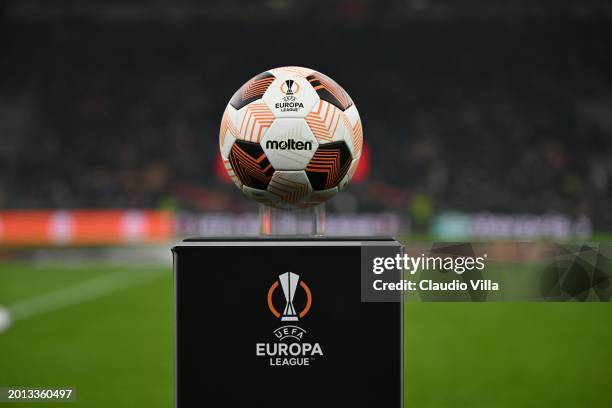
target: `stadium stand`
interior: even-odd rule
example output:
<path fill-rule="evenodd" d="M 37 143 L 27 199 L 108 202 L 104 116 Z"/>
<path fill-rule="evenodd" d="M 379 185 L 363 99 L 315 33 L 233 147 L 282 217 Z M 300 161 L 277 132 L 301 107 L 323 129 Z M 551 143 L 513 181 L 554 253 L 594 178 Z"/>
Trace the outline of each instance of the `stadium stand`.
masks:
<path fill-rule="evenodd" d="M 358 210 L 389 208 L 404 211 L 417 194 L 437 210 L 551 213 L 590 216 L 600 228 L 612 227 L 612 157 L 611 30 L 609 13 L 587 20 L 571 8 L 544 13 L 536 7 L 529 13 L 503 13 L 503 2 L 496 3 L 500 13 L 471 12 L 465 7 L 455 14 L 447 1 L 417 13 L 418 6 L 402 17 L 391 18 L 394 2 L 378 7 L 369 2 L 340 2 L 335 13 L 318 18 L 311 9 L 292 11 L 293 2 L 278 2 L 289 7 L 238 26 L 228 26 L 235 3 L 187 18 L 157 15 L 135 17 L 128 12 L 100 14 L 105 18 L 80 17 L 77 6 L 62 13 L 29 13 L 27 6 L 6 2 L 2 31 L 11 32 L 1 40 L 0 83 L 0 208 L 161 208 L 242 210 L 252 204 L 235 199 L 238 191 L 216 175 L 217 129 L 223 109 L 232 93 L 249 77 L 272 66 L 291 64 L 313 66 L 337 79 L 353 96 L 361 113 L 373 164 L 367 180 L 348 189 Z M 585 12 L 597 13 L 597 8 L 586 3 Z"/>

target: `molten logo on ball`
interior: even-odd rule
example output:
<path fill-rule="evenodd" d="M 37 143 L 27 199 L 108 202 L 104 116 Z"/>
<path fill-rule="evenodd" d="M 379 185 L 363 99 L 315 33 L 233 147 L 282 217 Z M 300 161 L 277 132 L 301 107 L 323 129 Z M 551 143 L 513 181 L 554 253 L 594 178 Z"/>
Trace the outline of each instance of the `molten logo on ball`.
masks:
<path fill-rule="evenodd" d="M 290 139 L 281 141 L 274 140 L 270 140 L 266 141 L 266 148 L 269 149 L 292 150 L 312 150 L 312 142 L 305 142 L 298 140 L 297 141 L 293 139 Z"/>

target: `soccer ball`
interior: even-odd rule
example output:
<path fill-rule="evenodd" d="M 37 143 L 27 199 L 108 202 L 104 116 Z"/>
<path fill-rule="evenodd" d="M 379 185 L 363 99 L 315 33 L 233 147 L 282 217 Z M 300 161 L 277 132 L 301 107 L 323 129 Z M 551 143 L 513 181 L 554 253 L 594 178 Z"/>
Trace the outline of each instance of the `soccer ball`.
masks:
<path fill-rule="evenodd" d="M 356 107 L 349 95 L 333 80 L 317 71 L 303 67 L 289 66 L 268 70 L 250 79 L 234 94 L 226 108 L 221 121 L 219 140 L 221 154 L 225 167 L 235 184 L 248 196 L 265 205 L 285 209 L 315 206 L 329 199 L 346 186 L 356 170 L 361 154 L 363 141 L 361 121 Z"/>

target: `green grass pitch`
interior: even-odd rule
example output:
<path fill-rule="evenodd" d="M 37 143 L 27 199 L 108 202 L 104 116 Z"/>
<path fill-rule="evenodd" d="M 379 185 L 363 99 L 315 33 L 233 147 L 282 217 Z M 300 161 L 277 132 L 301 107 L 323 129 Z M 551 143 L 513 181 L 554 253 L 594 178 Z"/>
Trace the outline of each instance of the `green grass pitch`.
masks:
<path fill-rule="evenodd" d="M 173 341 L 172 278 L 170 268 L 95 266 L 8 264 L 0 264 L 0 304 L 16 307 L 18 318 L 7 331 L 0 334 L 0 386 L 62 387 L 68 386 L 76 388 L 77 402 L 64 404 L 53 403 L 53 407 L 171 407 L 173 399 Z M 612 377 L 612 305 L 607 303 L 572 304 L 550 303 L 408 303 L 405 307 L 405 407 L 412 407 L 603 407 L 612 406 L 612 396 L 608 386 Z"/>

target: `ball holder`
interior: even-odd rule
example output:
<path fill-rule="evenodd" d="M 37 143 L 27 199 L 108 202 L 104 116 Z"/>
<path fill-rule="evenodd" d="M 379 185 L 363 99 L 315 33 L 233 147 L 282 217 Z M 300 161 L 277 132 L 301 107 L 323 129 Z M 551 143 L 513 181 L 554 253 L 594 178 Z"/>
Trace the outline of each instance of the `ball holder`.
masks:
<path fill-rule="evenodd" d="M 320 206 L 313 209 L 296 211 L 289 218 L 285 212 L 265 207 L 260 208 L 262 237 L 236 238 L 192 238 L 173 248 L 175 289 L 175 406 L 296 408 L 313 406 L 398 408 L 402 407 L 402 338 L 402 303 L 365 303 L 361 301 L 360 270 L 364 248 L 384 247 L 396 250 L 399 244 L 391 238 L 345 237 L 325 237 L 325 208 Z"/>
<path fill-rule="evenodd" d="M 321 204 L 317 206 L 289 211 L 261 205 L 259 210 L 261 230 L 260 231 L 262 236 L 283 236 L 283 235 L 323 237 L 325 235 L 326 223 L 326 215 L 325 204 Z"/>

